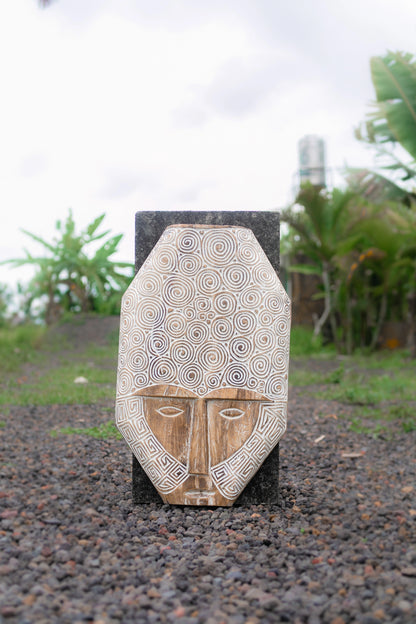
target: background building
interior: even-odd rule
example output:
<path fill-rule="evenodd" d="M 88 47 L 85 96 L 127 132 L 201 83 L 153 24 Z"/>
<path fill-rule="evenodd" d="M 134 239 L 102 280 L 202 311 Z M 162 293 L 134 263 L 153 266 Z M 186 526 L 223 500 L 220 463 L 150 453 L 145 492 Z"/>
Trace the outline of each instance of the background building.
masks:
<path fill-rule="evenodd" d="M 299 179 L 300 183 L 309 182 L 315 186 L 326 187 L 326 177 L 325 172 L 326 168 L 325 159 L 325 144 L 323 139 L 315 135 L 308 135 L 299 140 L 298 144 L 299 164 Z"/>

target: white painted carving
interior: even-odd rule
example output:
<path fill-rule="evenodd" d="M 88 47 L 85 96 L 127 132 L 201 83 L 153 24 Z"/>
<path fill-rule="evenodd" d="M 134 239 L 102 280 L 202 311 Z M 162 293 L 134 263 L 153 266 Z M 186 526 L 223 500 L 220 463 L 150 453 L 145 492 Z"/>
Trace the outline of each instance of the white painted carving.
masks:
<path fill-rule="evenodd" d="M 190 473 L 185 459 L 180 461 L 165 449 L 147 422 L 142 396 L 146 396 L 146 389 L 156 386 L 169 386 L 168 397 L 176 390 L 190 409 L 192 423 L 197 399 L 206 398 L 207 405 L 216 392 L 228 389 L 246 390 L 261 397 L 254 427 L 239 449 L 215 465 L 208 465 L 203 491 L 209 487 L 217 490 L 227 502 L 235 500 L 283 434 L 286 427 L 290 318 L 290 301 L 269 261 L 250 230 L 236 227 L 187 226 L 170 226 L 164 233 L 123 297 L 120 324 L 120 338 L 116 414 L 116 423 L 136 457 L 162 496 L 174 491 L 185 482 Z M 227 410 L 219 410 L 217 418 L 231 418 L 238 412 L 227 404 Z M 208 436 L 216 432 L 207 406 Z M 176 413 L 162 408 L 157 411 L 161 418 Z M 218 504 L 212 496 L 208 493 L 202 501 L 208 500 Z M 216 441 L 210 438 L 208 446 Z"/>

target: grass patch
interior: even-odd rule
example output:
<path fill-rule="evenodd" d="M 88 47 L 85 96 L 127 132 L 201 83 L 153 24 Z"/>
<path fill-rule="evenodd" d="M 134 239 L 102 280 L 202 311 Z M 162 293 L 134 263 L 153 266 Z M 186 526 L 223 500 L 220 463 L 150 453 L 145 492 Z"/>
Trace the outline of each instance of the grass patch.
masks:
<path fill-rule="evenodd" d="M 46 329 L 41 326 L 29 324 L 15 327 L 8 327 L 0 328 L 0 372 L 3 374 L 13 372 L 19 369 L 21 365 L 27 362 L 38 362 L 42 357 L 40 350 L 44 340 Z"/>
<path fill-rule="evenodd" d="M 291 386 L 305 386 L 314 385 L 322 383 L 322 373 L 316 372 L 306 369 L 294 369 L 290 370 L 289 377 L 289 382 Z"/>
<path fill-rule="evenodd" d="M 0 390 L 0 405 L 39 405 L 62 404 L 90 404 L 102 400 L 115 398 L 116 370 L 115 364 L 111 369 L 101 368 L 93 363 L 77 363 L 68 363 L 59 367 L 35 374 L 33 380 L 27 381 L 24 377 L 10 379 L 5 382 Z M 89 381 L 85 384 L 77 384 L 73 381 L 78 377 L 84 377 Z"/>
<path fill-rule="evenodd" d="M 349 429 L 356 433 L 363 433 L 368 435 L 372 435 L 374 437 L 378 437 L 382 433 L 383 433 L 387 430 L 387 426 L 380 424 L 382 423 L 372 424 L 368 425 L 363 423 L 360 418 L 356 417 L 358 418 L 353 418 L 350 424 Z"/>
<path fill-rule="evenodd" d="M 387 351 L 380 351 L 370 354 L 361 353 L 350 356 L 339 356 L 331 346 L 319 350 L 319 343 L 313 341 L 312 331 L 301 327 L 294 327 L 292 334 L 292 345 L 291 354 L 297 365 L 290 369 L 289 379 L 292 386 L 322 386 L 308 390 L 315 397 L 355 406 L 349 429 L 358 433 L 370 434 L 376 436 L 398 428 L 408 433 L 416 430 L 416 360 L 410 358 L 407 350 Z"/>
<path fill-rule="evenodd" d="M 313 330 L 307 327 L 301 326 L 294 326 L 291 328 L 290 345 L 290 356 L 294 358 L 313 356 L 317 356 L 322 358 L 326 358 L 336 354 L 335 346 L 331 345 L 323 345 L 322 340 L 320 336 L 316 337 L 313 334 Z"/>
<path fill-rule="evenodd" d="M 324 391 L 320 391 L 315 395 L 320 397 L 335 400 L 341 402 L 360 405 L 371 405 L 394 401 L 412 401 L 416 400 L 416 377 L 414 371 L 404 370 L 396 371 L 395 375 L 383 374 L 375 374 L 371 375 L 353 370 L 346 370 L 338 381 L 332 385 L 336 387 L 326 387 Z"/>
<path fill-rule="evenodd" d="M 118 352 L 118 343 L 111 342 L 107 345 L 100 345 L 90 344 L 85 350 L 81 356 L 83 360 L 92 360 L 97 363 L 104 360 L 113 360 L 116 367 Z"/>
<path fill-rule="evenodd" d="M 87 344 L 83 352 L 72 348 L 70 337 L 48 328 L 30 325 L 0 330 L 0 406 L 17 405 L 89 404 L 104 400 L 113 399 L 115 395 L 118 334 L 114 331 L 109 335 L 108 344 L 98 345 L 93 343 Z M 77 384 L 73 381 L 78 377 L 86 377 L 88 384 Z M 78 322 L 74 318 L 73 325 Z"/>
<path fill-rule="evenodd" d="M 392 424 L 396 424 L 406 433 L 416 430 L 416 407 L 415 403 L 386 403 L 376 406 L 363 405 L 355 408 L 353 417 L 340 414 L 341 417 L 350 419 L 349 429 L 357 433 L 362 433 L 369 434 L 376 437 L 382 433 L 389 433 L 392 429 Z"/>
<path fill-rule="evenodd" d="M 57 430 L 53 430 L 49 433 L 52 437 L 56 437 L 59 435 L 85 435 L 99 439 L 109 439 L 111 438 L 122 439 L 122 436 L 113 422 L 110 421 L 97 426 L 86 428 L 79 428 L 67 427 Z"/>

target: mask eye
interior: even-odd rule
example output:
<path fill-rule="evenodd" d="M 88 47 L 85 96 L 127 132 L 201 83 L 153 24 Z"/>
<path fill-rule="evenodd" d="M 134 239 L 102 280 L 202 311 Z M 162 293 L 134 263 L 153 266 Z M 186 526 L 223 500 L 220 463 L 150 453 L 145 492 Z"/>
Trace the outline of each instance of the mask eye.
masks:
<path fill-rule="evenodd" d="M 155 411 L 160 415 L 161 415 L 165 417 L 176 417 L 183 413 L 185 411 L 175 406 L 165 406 Z"/>
<path fill-rule="evenodd" d="M 227 408 L 222 410 L 218 413 L 223 417 L 229 419 L 235 419 L 239 418 L 244 415 L 245 412 L 239 409 L 235 408 Z"/>

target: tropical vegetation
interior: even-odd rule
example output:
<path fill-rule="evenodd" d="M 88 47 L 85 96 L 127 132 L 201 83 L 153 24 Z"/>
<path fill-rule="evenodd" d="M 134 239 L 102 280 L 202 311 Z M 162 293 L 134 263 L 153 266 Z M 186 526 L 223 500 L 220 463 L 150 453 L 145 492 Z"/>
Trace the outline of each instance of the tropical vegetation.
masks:
<path fill-rule="evenodd" d="M 338 350 L 350 353 L 357 347 L 365 347 L 372 350 L 377 346 L 382 326 L 386 320 L 406 321 L 408 329 L 408 345 L 413 356 L 416 356 L 416 193 L 413 186 L 416 175 L 416 60 L 411 54 L 390 52 L 384 56 L 370 59 L 371 73 L 376 95 L 376 101 L 368 118 L 356 131 L 357 137 L 375 150 L 378 167 L 374 171 L 354 170 L 349 172 L 347 190 L 335 189 L 331 192 L 309 185 L 301 189 L 293 205 L 283 211 L 282 218 L 290 227 L 285 243 L 292 261 L 292 270 L 319 276 L 321 284 L 320 295 L 324 301 L 322 314 L 315 322 L 315 335 L 322 333 L 324 327 L 328 327 Z"/>
<path fill-rule="evenodd" d="M 77 233 L 71 209 L 66 220 L 56 222 L 56 230 L 57 234 L 51 242 L 33 233 L 23 230 L 26 235 L 43 247 L 43 254 L 35 256 L 27 250 L 24 257 L 7 261 L 13 268 L 31 264 L 35 269 L 35 274 L 28 286 L 20 290 L 26 292 L 25 306 L 26 316 L 30 318 L 34 316 L 41 317 L 49 324 L 61 318 L 65 313 L 92 312 L 108 314 L 114 314 L 118 312 L 122 293 L 125 289 L 133 276 L 133 265 L 123 262 L 116 262 L 111 258 L 117 250 L 123 235 L 111 235 L 109 230 L 99 231 L 105 216 L 101 215 L 92 221 L 85 229 Z"/>
<path fill-rule="evenodd" d="M 404 321 L 409 318 L 409 298 L 413 292 L 416 263 L 416 211 L 391 202 L 380 204 L 371 203 L 348 190 L 335 189 L 331 192 L 310 185 L 302 188 L 294 205 L 282 212 L 282 218 L 290 227 L 288 236 L 284 242 L 292 261 L 290 271 L 319 275 L 321 288 L 317 295 L 323 299 L 322 314 L 315 320 L 314 335 L 320 335 L 326 325 L 339 351 L 350 353 L 357 347 L 375 350 L 385 320 Z"/>

